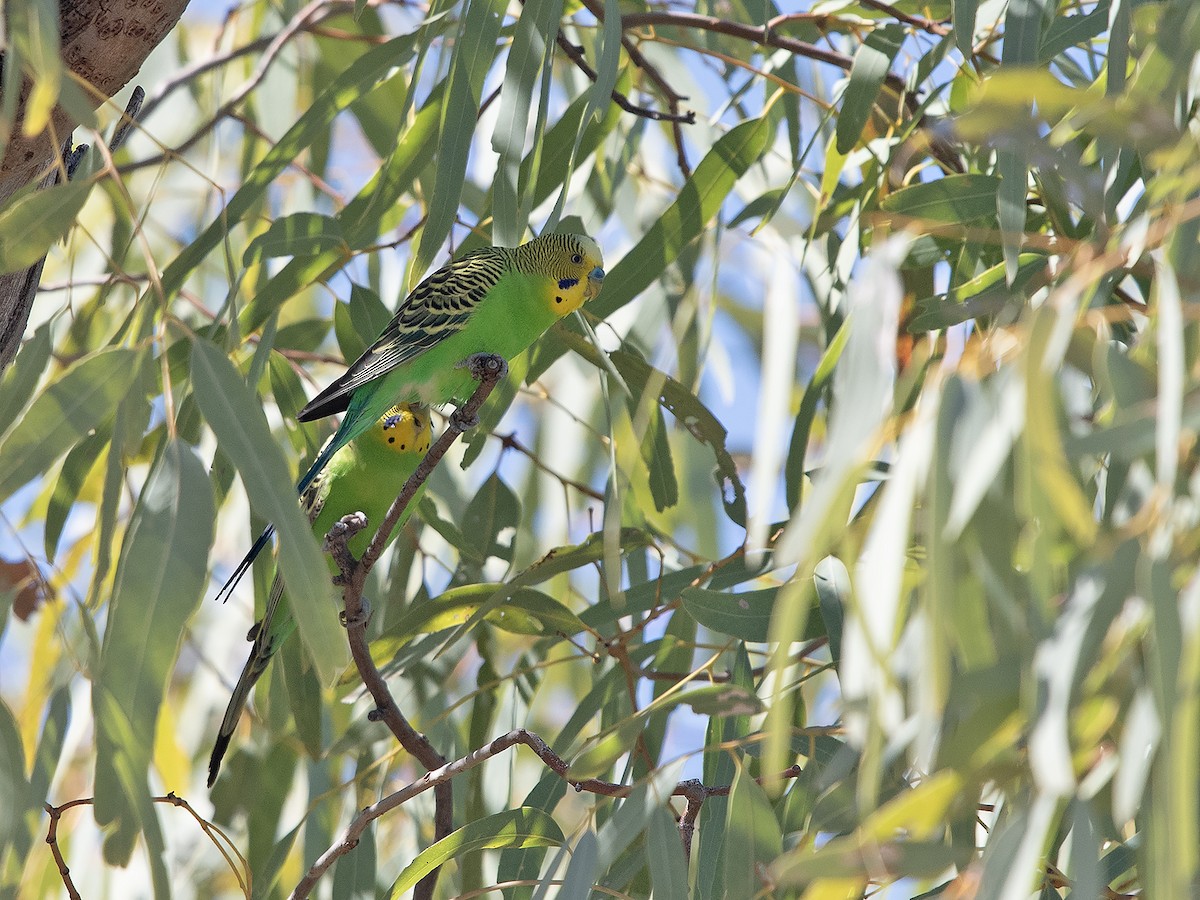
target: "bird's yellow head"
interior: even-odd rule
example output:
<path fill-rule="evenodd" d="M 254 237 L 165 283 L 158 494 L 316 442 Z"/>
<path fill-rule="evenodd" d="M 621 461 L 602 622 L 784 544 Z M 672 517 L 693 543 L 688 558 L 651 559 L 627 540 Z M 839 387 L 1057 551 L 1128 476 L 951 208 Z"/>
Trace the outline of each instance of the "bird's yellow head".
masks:
<path fill-rule="evenodd" d="M 600 248 L 591 237 L 577 234 L 546 234 L 517 248 L 518 267 L 524 271 L 550 277 L 547 299 L 556 315 L 562 317 L 576 310 L 599 293 L 604 279 L 603 258 Z"/>
<path fill-rule="evenodd" d="M 380 443 L 389 450 L 398 454 L 413 453 L 423 455 L 430 449 L 432 433 L 429 411 L 422 406 L 405 404 L 394 406 L 380 419 L 372 431 Z"/>

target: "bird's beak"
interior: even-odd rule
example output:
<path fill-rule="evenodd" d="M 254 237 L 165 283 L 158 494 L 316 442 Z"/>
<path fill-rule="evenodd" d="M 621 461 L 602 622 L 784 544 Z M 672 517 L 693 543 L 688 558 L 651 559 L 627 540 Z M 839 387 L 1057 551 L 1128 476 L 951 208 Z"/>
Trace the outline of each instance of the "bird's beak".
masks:
<path fill-rule="evenodd" d="M 590 300 L 600 293 L 605 275 L 604 269 L 598 266 L 588 274 L 588 284 L 586 294 L 586 299 Z"/>

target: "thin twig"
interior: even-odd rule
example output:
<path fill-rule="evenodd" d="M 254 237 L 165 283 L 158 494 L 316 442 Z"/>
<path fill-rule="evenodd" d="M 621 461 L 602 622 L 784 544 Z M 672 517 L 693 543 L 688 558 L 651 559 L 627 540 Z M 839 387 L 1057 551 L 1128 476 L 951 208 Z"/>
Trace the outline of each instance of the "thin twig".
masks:
<path fill-rule="evenodd" d="M 561 484 L 572 488 L 584 495 L 602 503 L 605 499 L 603 494 L 587 485 L 567 477 L 552 470 L 529 448 L 522 444 L 517 438 L 515 431 L 507 434 L 494 434 L 501 442 L 503 449 L 512 449 L 528 458 L 535 467 L 556 480 Z"/>
<path fill-rule="evenodd" d="M 912 15 L 905 13 L 894 6 L 881 0 L 858 0 L 862 5 L 886 13 L 901 22 L 939 36 L 944 36 L 950 33 L 951 29 L 944 25 L 931 19 Z"/>
<path fill-rule="evenodd" d="M 151 802 L 170 805 L 184 810 L 190 814 L 209 838 L 230 867 L 244 895 L 250 896 L 249 868 L 246 860 L 226 833 L 218 826 L 200 816 L 188 802 L 172 792 L 164 796 L 150 797 Z M 83 900 L 70 877 L 69 870 L 57 842 L 58 825 L 63 813 L 75 808 L 94 804 L 94 797 L 74 799 L 56 807 L 45 801 L 42 807 L 50 817 L 45 840 L 49 845 L 68 895 L 73 900 Z"/>
<path fill-rule="evenodd" d="M 688 124 L 695 124 L 695 114 L 693 110 L 681 115 L 676 115 L 636 105 L 622 93 L 614 89 L 611 98 L 624 110 L 638 116 L 656 121 L 676 121 Z M 560 32 L 557 38 L 557 43 L 576 66 L 594 83 L 599 76 L 586 60 L 581 47 L 572 43 Z"/>
<path fill-rule="evenodd" d="M 786 50 L 800 56 L 832 65 L 847 71 L 852 67 L 853 60 L 851 56 L 822 48 L 804 41 L 774 33 L 770 22 L 763 28 L 701 14 L 677 12 L 647 12 L 622 15 L 622 26 L 627 29 L 654 25 L 705 30 L 736 37 L 762 45 Z"/>

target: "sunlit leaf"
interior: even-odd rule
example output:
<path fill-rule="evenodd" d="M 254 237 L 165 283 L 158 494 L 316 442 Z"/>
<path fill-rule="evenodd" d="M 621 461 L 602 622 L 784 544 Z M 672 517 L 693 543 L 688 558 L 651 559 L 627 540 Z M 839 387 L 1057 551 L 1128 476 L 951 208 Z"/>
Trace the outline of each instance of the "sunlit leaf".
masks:
<path fill-rule="evenodd" d="M 386 895 L 390 900 L 400 897 L 429 872 L 447 862 L 469 852 L 488 849 L 560 846 L 564 840 L 563 834 L 552 818 L 543 811 L 526 806 L 495 814 L 467 824 L 420 853 L 401 873 Z"/>
<path fill-rule="evenodd" d="M 94 717 L 99 726 L 97 741 L 96 818 L 103 824 L 121 822 L 120 830 L 128 835 L 131 824 L 145 825 L 135 805 L 130 807 L 130 789 L 145 785 L 159 708 L 183 638 L 185 623 L 198 606 L 207 582 L 207 559 L 214 515 L 212 492 L 204 467 L 191 449 L 175 441 L 164 449 L 143 488 L 123 543 L 112 592 L 96 678 Z M 127 719 L 123 728 L 110 731 L 109 704 L 122 708 Z"/>
<path fill-rule="evenodd" d="M 288 588 L 289 601 L 295 613 L 299 631 L 324 683 L 331 683 L 346 661 L 346 646 L 331 598 L 330 576 L 307 519 L 300 508 L 280 450 L 272 438 L 259 402 L 224 355 L 207 341 L 193 341 L 192 370 L 199 407 L 218 438 L 221 449 L 236 465 L 253 507 L 278 529 L 280 565 Z"/>
<path fill-rule="evenodd" d="M 273 221 L 267 230 L 256 236 L 247 248 L 243 256 L 243 265 L 248 267 L 269 258 L 288 256 L 311 256 L 326 251 L 349 251 L 338 220 L 332 217 L 313 213 L 295 213 Z"/>
<path fill-rule="evenodd" d="M 856 52 L 847 87 L 842 98 L 842 110 L 836 123 L 837 152 L 847 154 L 858 142 L 865 126 L 872 114 L 880 88 L 892 62 L 899 50 L 905 35 L 904 30 L 899 24 L 891 24 L 871 30 Z"/>
<path fill-rule="evenodd" d="M 109 348 L 80 361 L 62 373 L 38 395 L 20 420 L 0 442 L 0 499 L 5 498 L 33 478 L 47 471 L 56 459 L 84 438 L 90 431 L 111 418 L 119 400 L 124 396 L 139 373 L 139 351 L 123 348 Z"/>

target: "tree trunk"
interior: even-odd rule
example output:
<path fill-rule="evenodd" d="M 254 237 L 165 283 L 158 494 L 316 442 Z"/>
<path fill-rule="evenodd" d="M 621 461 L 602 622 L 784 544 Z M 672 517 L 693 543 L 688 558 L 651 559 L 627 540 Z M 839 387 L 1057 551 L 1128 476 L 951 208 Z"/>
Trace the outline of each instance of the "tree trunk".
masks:
<path fill-rule="evenodd" d="M 177 22 L 188 0 L 60 0 L 61 55 L 66 66 L 93 86 L 97 96 L 110 97 L 134 77 L 148 55 Z M 22 109 L 28 84 L 22 83 L 16 123 L 0 165 L 0 206 L 25 185 L 40 178 L 43 186 L 54 182 L 53 168 L 62 149 L 56 145 L 70 135 L 75 125 L 60 106 L 54 111 L 50 128 L 29 138 L 21 134 Z M 0 374 L 9 366 L 21 342 L 44 265 L 44 258 L 26 270 L 0 275 Z M 6 33 L 12 34 L 6 13 Z"/>

